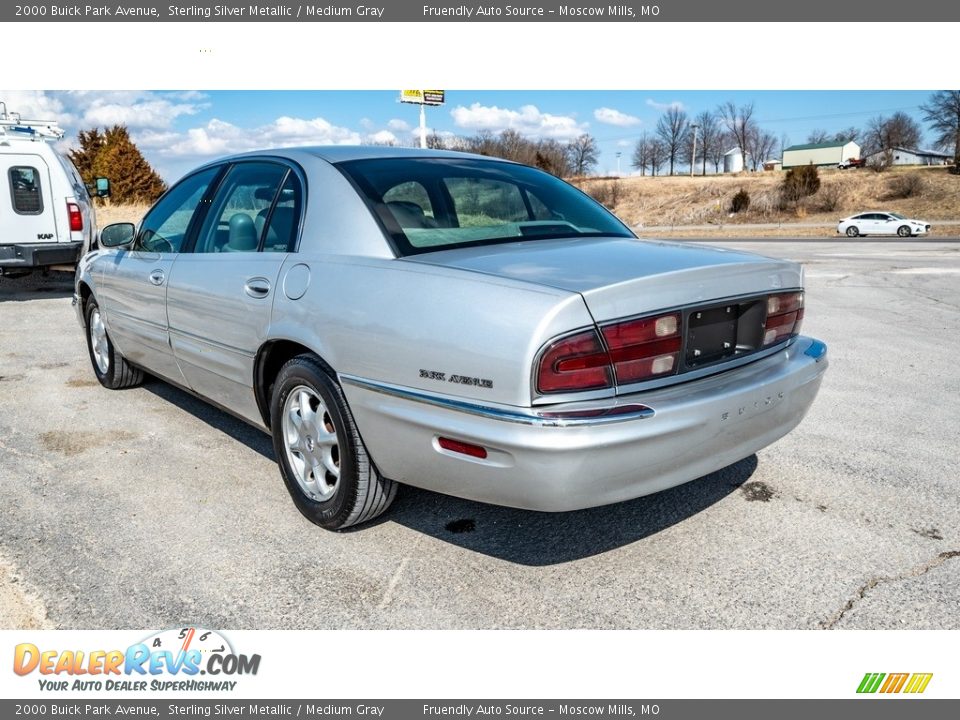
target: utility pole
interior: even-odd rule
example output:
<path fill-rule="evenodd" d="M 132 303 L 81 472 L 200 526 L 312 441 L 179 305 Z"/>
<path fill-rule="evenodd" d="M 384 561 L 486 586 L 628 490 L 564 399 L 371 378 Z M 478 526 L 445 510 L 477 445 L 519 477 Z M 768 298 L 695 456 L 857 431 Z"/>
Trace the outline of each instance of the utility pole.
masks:
<path fill-rule="evenodd" d="M 621 158 L 622 152 L 617 150 L 616 154 L 617 164 L 617 175 L 620 176 L 621 174 Z"/>

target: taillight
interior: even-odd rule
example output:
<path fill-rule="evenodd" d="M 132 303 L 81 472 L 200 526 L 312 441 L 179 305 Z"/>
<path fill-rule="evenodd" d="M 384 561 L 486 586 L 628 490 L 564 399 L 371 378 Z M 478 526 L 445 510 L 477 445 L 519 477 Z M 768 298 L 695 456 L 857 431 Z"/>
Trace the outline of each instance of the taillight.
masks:
<path fill-rule="evenodd" d="M 768 296 L 767 301 L 767 314 L 764 328 L 763 345 L 767 346 L 799 333 L 804 312 L 802 291 Z"/>
<path fill-rule="evenodd" d="M 548 346 L 541 356 L 537 374 L 537 384 L 539 392 L 545 393 L 610 388 L 613 382 L 609 356 L 604 348 L 596 331 L 590 330 L 558 340 Z"/>
<path fill-rule="evenodd" d="M 67 202 L 67 208 L 69 219 L 69 223 L 70 231 L 75 232 L 83 230 L 83 220 L 80 208 L 76 203 L 71 202 Z"/>
<path fill-rule="evenodd" d="M 681 346 L 681 333 L 682 321 L 679 312 L 666 315 L 629 321 L 606 326 L 602 330 L 610 355 L 618 384 L 632 383 L 675 373 L 678 369 Z"/>

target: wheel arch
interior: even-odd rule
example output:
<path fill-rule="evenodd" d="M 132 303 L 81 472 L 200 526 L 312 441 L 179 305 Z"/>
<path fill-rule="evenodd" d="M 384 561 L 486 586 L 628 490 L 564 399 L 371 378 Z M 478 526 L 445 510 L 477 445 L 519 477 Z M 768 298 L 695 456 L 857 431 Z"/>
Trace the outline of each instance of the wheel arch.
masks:
<path fill-rule="evenodd" d="M 332 367 L 319 352 L 301 342 L 282 338 L 268 340 L 262 344 L 257 353 L 254 365 L 254 388 L 256 401 L 259 412 L 266 428 L 271 429 L 270 408 L 270 399 L 274 383 L 280 370 L 286 362 L 299 355 L 308 353 L 316 357 L 325 371 L 336 381 L 337 375 Z"/>
<path fill-rule="evenodd" d="M 86 324 L 86 310 L 88 301 L 93 295 L 92 289 L 86 280 L 80 280 L 77 285 L 77 288 L 80 300 L 80 309 L 84 324 Z"/>

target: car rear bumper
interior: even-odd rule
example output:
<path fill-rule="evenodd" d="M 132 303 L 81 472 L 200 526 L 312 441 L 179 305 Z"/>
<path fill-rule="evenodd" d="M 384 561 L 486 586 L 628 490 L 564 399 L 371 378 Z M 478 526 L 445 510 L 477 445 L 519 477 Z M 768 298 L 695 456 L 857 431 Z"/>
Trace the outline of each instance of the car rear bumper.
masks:
<path fill-rule="evenodd" d="M 815 398 L 827 365 L 825 344 L 812 338 L 800 337 L 779 353 L 715 376 L 615 400 L 618 405 L 640 406 L 624 415 L 561 421 L 536 414 L 535 410 L 474 405 L 342 375 L 340 379 L 366 446 L 381 472 L 397 481 L 447 494 L 490 503 L 543 511 L 566 511 L 623 501 L 682 484 L 741 460 L 784 436 L 801 421 Z M 484 447 L 488 456 L 482 460 L 440 448 L 439 436 Z M 549 408 L 551 412 L 609 407 L 611 400 Z"/>
<path fill-rule="evenodd" d="M 75 265 L 82 253 L 83 241 L 57 243 L 0 245 L 0 268 L 9 269 L 25 269 L 55 265 Z"/>

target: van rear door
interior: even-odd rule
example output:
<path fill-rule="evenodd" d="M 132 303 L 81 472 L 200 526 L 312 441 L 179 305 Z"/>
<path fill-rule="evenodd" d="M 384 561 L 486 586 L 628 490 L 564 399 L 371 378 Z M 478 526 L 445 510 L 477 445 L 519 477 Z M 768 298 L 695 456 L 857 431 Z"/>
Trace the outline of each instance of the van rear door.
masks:
<path fill-rule="evenodd" d="M 64 214 L 67 207 L 60 208 L 54 203 L 50 170 L 45 160 L 37 154 L 24 153 L 8 154 L 0 154 L 0 240 L 0 244 L 34 244 L 58 242 L 57 213 Z"/>

